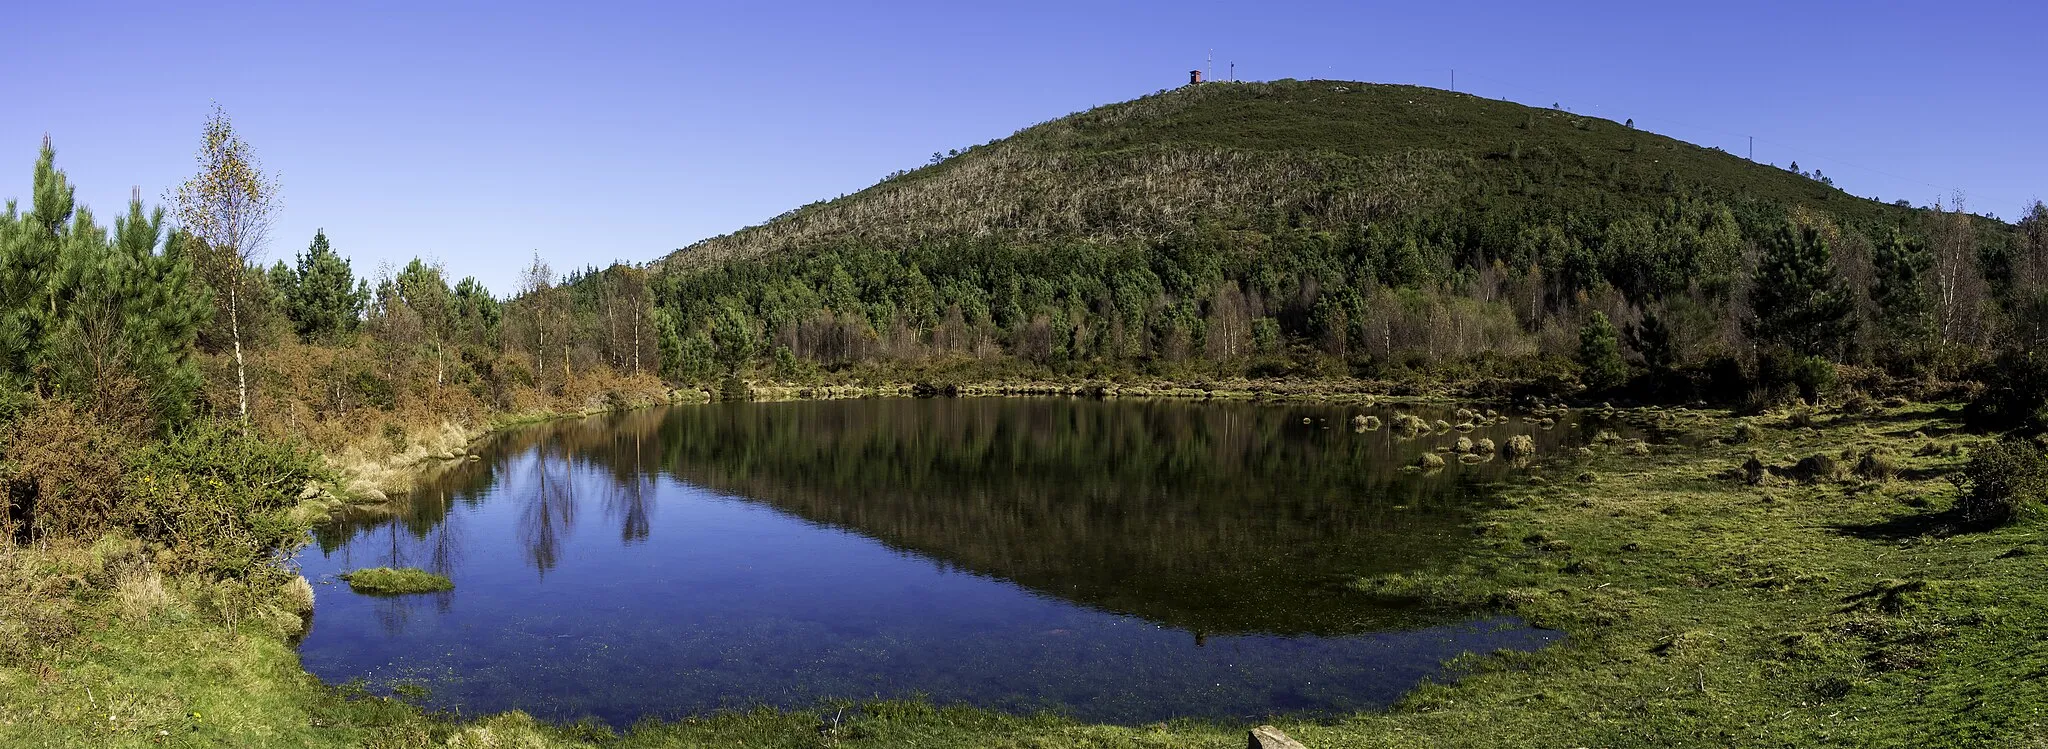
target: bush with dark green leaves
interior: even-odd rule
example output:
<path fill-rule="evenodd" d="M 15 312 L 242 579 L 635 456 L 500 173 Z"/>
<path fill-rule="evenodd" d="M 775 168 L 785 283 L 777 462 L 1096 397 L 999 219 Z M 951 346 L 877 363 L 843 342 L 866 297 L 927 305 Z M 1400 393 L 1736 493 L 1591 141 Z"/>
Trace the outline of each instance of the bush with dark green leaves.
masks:
<path fill-rule="evenodd" d="M 2048 499 L 2048 451 L 2030 439 L 2008 438 L 1999 442 L 1977 449 L 1961 473 L 1953 478 L 1960 492 L 1956 505 L 1957 512 L 1971 522 L 1999 525 L 2039 514 L 2043 501 Z"/>
<path fill-rule="evenodd" d="M 230 576 L 245 576 L 277 551 L 295 546 L 307 530 L 304 519 L 292 516 L 302 489 L 312 481 L 332 482 L 333 476 L 313 454 L 295 446 L 243 434 L 237 425 L 196 421 L 160 440 L 139 440 L 66 401 L 41 401 L 8 428 L 0 442 L 0 476 L 8 501 L 1 521 L 19 541 L 55 538 L 94 539 L 109 531 L 122 531 L 159 548 L 158 565 L 167 570 L 197 570 Z"/>
<path fill-rule="evenodd" d="M 747 382 L 736 375 L 729 375 L 721 380 L 718 393 L 719 400 L 728 401 L 749 401 L 753 399 L 752 389 Z"/>
<path fill-rule="evenodd" d="M 145 445 L 127 455 L 121 506 L 114 515 L 140 538 L 162 544 L 176 566 L 235 576 L 247 574 L 274 551 L 295 546 L 308 528 L 291 514 L 300 492 L 310 481 L 332 482 L 334 478 L 313 453 L 292 445 L 246 435 L 233 425 L 199 421 L 165 440 Z"/>
<path fill-rule="evenodd" d="M 2008 351 L 1980 370 L 1979 376 L 1986 388 L 1965 408 L 1964 421 L 1971 429 L 1979 431 L 2019 431 L 2033 433 L 2048 431 L 2048 356 Z"/>
<path fill-rule="evenodd" d="M 1823 357 L 1803 354 L 1787 347 L 1771 347 L 1759 355 L 1756 386 L 1768 399 L 1775 400 L 1794 393 L 1802 401 L 1810 403 L 1817 402 L 1822 394 L 1834 388 L 1837 381 L 1837 370 L 1835 364 Z"/>

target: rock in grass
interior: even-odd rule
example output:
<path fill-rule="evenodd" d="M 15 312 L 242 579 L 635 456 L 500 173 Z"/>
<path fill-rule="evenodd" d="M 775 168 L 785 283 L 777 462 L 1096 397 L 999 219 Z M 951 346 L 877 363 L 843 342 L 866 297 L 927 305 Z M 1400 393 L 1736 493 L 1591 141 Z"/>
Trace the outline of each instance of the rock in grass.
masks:
<path fill-rule="evenodd" d="M 450 578 L 415 568 L 394 568 L 379 567 L 354 571 L 341 576 L 355 592 L 371 595 L 401 595 L 439 592 L 452 590 L 454 586 Z"/>
<path fill-rule="evenodd" d="M 1441 469 L 1446 465 L 1446 461 L 1439 455 L 1432 453 L 1425 453 L 1417 459 L 1414 465 L 1419 468 L 1426 470 L 1430 470 Z"/>
<path fill-rule="evenodd" d="M 1508 439 L 1504 450 L 1510 459 L 1530 457 L 1536 453 L 1536 447 L 1533 438 L 1528 435 L 1516 435 Z"/>
<path fill-rule="evenodd" d="M 1249 731 L 1247 749 L 1307 749 L 1304 745 L 1288 736 L 1272 725 L 1261 725 Z"/>

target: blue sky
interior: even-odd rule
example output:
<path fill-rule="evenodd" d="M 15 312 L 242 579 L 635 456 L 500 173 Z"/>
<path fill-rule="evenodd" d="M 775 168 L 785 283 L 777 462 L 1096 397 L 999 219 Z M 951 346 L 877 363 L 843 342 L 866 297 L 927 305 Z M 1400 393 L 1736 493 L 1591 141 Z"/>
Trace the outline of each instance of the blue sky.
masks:
<path fill-rule="evenodd" d="M 290 260 L 321 226 L 362 273 L 421 255 L 505 292 L 536 249 L 558 269 L 623 259 L 644 262 L 696 240 L 753 224 L 801 204 L 854 191 L 940 151 L 999 138 L 1037 121 L 1179 85 L 1213 48 L 1219 77 L 1234 60 L 1240 79 L 1321 77 L 1448 86 L 1455 68 L 1460 91 L 1600 115 L 1740 154 L 1754 134 L 1757 160 L 1821 169 L 1852 193 L 1927 204 L 1961 189 L 1971 210 L 2011 218 L 2048 191 L 2047 4 L 2019 2 L 1413 3 L 1148 2 L 910 3 L 812 2 L 687 4 L 536 3 L 509 0 L 491 3 L 310 3 L 206 4 L 30 3 L 9 9 L 0 36 L 0 65 L 14 83 L 0 114 L 0 197 L 27 197 L 35 146 L 49 132 L 83 199 L 105 218 L 120 210 L 132 185 L 156 197 L 189 174 L 202 120 L 217 100 L 283 184 L 283 207 L 267 257 Z"/>

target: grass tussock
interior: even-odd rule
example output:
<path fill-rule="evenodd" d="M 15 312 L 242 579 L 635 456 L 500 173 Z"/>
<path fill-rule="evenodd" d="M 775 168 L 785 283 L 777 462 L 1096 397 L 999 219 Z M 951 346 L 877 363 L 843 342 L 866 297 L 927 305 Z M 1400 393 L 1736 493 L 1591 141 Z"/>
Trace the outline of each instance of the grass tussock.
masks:
<path fill-rule="evenodd" d="M 431 593 L 449 591 L 455 587 L 448 577 L 415 568 L 394 568 L 380 567 L 352 571 L 341 576 L 355 592 L 371 595 L 390 596 Z"/>

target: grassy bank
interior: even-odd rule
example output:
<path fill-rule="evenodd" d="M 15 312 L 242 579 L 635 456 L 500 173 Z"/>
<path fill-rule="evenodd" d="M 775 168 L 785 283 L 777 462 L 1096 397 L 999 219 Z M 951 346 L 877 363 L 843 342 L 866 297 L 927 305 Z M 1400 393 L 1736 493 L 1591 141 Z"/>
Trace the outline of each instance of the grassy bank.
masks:
<path fill-rule="evenodd" d="M 1739 420 L 1712 412 L 1632 411 L 1660 442 L 1644 457 L 1615 442 L 1582 456 L 1556 456 L 1510 487 L 1474 531 L 1486 540 L 1468 559 L 1430 574 L 1358 581 L 1359 596 L 1403 596 L 1438 606 L 1485 605 L 1567 631 L 1567 641 L 1541 653 L 1471 657 L 1459 683 L 1423 687 L 1390 711 L 1281 726 L 1310 746 L 2024 745 L 2048 716 L 2048 649 L 2041 648 L 2048 551 L 2035 524 L 1972 532 L 1946 512 L 1957 490 L 1946 480 L 1978 440 L 1958 435 L 1936 407 L 1908 406 L 1859 415 L 1775 413 Z M 0 642 L 0 746 L 819 746 L 1220 747 L 1241 745 L 1244 727 L 1194 723 L 1135 727 L 1084 726 L 1054 717 L 1018 717 L 905 703 L 743 713 L 638 728 L 623 737 L 583 726 L 543 726 L 514 713 L 467 722 L 430 716 L 398 700 L 323 685 L 302 671 L 288 641 L 301 625 L 293 580 L 283 576 L 232 583 L 158 574 L 135 545 L 107 540 L 91 547 L 61 544 L 0 551 Z M 1802 477 L 1792 468 L 1801 457 L 1847 455 L 1838 470 Z M 1890 455 L 1890 470 L 1853 471 L 1861 455 L 1874 448 Z M 1742 467 L 1753 455 L 1770 468 L 1752 485 Z"/>

